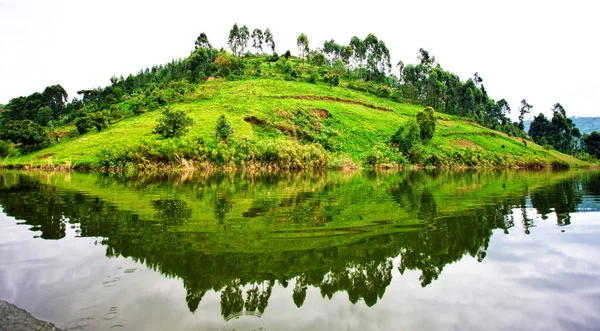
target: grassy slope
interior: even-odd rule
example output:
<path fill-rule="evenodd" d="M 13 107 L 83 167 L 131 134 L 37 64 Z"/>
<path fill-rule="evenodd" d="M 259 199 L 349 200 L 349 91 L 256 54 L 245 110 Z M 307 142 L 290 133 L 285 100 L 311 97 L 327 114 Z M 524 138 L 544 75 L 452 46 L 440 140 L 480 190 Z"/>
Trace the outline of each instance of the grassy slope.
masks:
<path fill-rule="evenodd" d="M 228 82 L 219 79 L 199 85 L 188 103 L 175 104 L 173 108 L 185 110 L 196 122 L 187 137 L 211 137 L 218 116 L 225 113 L 234 126 L 237 138 L 245 136 L 259 139 L 286 140 L 296 139 L 275 129 L 269 130 L 245 122 L 244 117 L 251 115 L 277 126 L 294 130 L 299 129 L 293 120 L 298 110 L 312 114 L 315 109 L 327 110 L 330 118 L 317 120 L 337 135 L 336 139 L 340 146 L 334 157 L 348 157 L 357 162 L 377 143 L 385 143 L 396 130 L 423 109 L 422 106 L 398 103 L 341 87 L 330 89 L 327 85 L 284 81 L 273 79 L 263 79 Z M 151 133 L 160 114 L 157 110 L 139 116 L 127 118 L 100 132 L 93 132 L 55 144 L 48 148 L 29 155 L 5 159 L 3 165 L 61 166 L 69 163 L 73 165 L 87 165 L 97 163 L 101 149 L 112 149 L 138 145 L 143 142 L 151 143 L 162 138 Z M 584 165 L 580 161 L 555 151 L 547 151 L 529 141 L 527 149 L 520 140 L 480 126 L 464 119 L 438 113 L 439 120 L 435 137 L 426 147 L 427 152 L 442 150 L 449 152 L 467 149 L 482 149 L 495 152 L 510 161 L 538 158 L 546 162 L 560 160 L 573 165 Z M 314 98 L 315 96 L 349 100 L 354 103 Z M 386 111 L 374 108 L 385 108 L 393 111 Z M 314 97 L 306 99 L 298 98 L 307 96 Z M 75 129 L 66 127 L 65 131 Z"/>

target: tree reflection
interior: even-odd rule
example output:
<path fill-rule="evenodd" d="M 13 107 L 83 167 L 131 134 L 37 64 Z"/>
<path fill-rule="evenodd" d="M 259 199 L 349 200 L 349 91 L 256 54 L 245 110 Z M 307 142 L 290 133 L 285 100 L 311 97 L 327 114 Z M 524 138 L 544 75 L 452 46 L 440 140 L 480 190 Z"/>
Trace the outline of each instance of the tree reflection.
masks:
<path fill-rule="evenodd" d="M 234 180 L 226 175 L 205 178 L 198 182 L 168 184 L 168 198 L 152 199 L 149 205 L 151 220 L 143 219 L 141 211 L 120 209 L 98 197 L 76 191 L 60 190 L 31 176 L 18 175 L 0 180 L 0 202 L 6 214 L 22 220 L 45 239 L 59 239 L 66 236 L 68 226 L 74 226 L 82 237 L 101 237 L 108 257 L 128 257 L 168 276 L 180 278 L 187 292 L 185 300 L 190 311 L 195 313 L 208 291 L 220 291 L 221 314 L 224 318 L 241 313 L 261 314 L 265 312 L 275 283 L 285 286 L 293 281 L 292 300 L 299 309 L 305 304 L 309 287 L 318 288 L 323 298 L 332 299 L 337 292 L 345 292 L 353 304 L 361 301 L 372 307 L 383 297 L 392 280 L 395 258 L 399 257 L 396 267 L 402 275 L 408 270 L 418 271 L 420 285 L 426 287 L 441 276 L 445 266 L 469 256 L 481 262 L 485 259 L 493 231 L 497 229 L 506 232 L 520 223 L 528 234 L 536 224 L 528 200 L 544 220 L 554 211 L 560 226 L 571 224 L 570 215 L 582 201 L 581 191 L 597 192 L 600 181 L 599 175 L 568 177 L 549 186 L 519 189 L 497 198 L 498 193 L 507 190 L 507 178 L 482 178 L 481 173 L 435 174 L 412 172 L 387 177 L 376 174 L 348 180 L 323 176 L 286 175 L 282 178 L 254 177 Z M 381 222 L 365 223 L 357 213 L 375 194 L 377 199 L 373 213 L 386 208 L 391 210 Z M 458 200 L 448 193 L 440 193 L 446 185 L 453 185 L 447 192 L 459 192 L 468 198 L 470 190 L 486 197 L 484 179 L 494 199 L 477 199 L 468 207 L 457 208 Z M 220 225 L 215 229 L 192 218 L 206 214 Z M 118 185 L 140 189 L 149 187 L 149 182 L 123 181 Z M 102 177 L 97 185 L 111 188 L 111 178 Z M 235 222 L 249 222 L 243 230 L 232 229 Z M 279 189 L 291 193 L 284 196 L 269 193 Z M 237 199 L 244 200 L 245 208 L 236 208 Z M 361 226 L 345 227 L 349 221 L 356 221 Z M 398 212 L 407 215 L 399 221 L 394 218 Z"/>

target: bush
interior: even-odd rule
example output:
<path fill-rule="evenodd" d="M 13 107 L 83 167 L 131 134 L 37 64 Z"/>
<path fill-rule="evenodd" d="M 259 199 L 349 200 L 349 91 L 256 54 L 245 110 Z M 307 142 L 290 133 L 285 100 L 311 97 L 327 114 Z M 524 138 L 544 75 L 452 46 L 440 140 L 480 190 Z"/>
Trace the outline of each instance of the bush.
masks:
<path fill-rule="evenodd" d="M 193 125 L 194 121 L 186 115 L 184 111 L 180 110 L 174 110 L 170 107 L 165 107 L 162 111 L 163 116 L 159 118 L 156 126 L 153 131 L 154 134 L 159 134 L 166 138 L 170 138 L 183 136 L 189 131 L 189 127 Z"/>
<path fill-rule="evenodd" d="M 416 119 L 420 129 L 420 135 L 422 142 L 426 142 L 432 139 L 435 131 L 436 121 L 437 121 L 434 113 L 434 109 L 431 107 L 426 107 L 425 109 L 417 114 Z"/>
<path fill-rule="evenodd" d="M 94 121 L 91 117 L 87 116 L 83 116 L 85 117 L 80 117 L 76 119 L 74 123 L 76 127 L 78 132 L 82 135 L 86 133 L 94 127 Z"/>
<path fill-rule="evenodd" d="M 419 143 L 420 135 L 420 129 L 415 120 L 411 120 L 403 127 L 399 128 L 397 132 L 390 138 L 390 144 L 398 148 L 403 154 L 408 155 L 410 150 L 417 144 Z"/>
<path fill-rule="evenodd" d="M 215 137 L 223 141 L 227 141 L 229 137 L 233 135 L 234 134 L 234 130 L 231 124 L 227 119 L 223 113 L 218 119 L 215 128 Z"/>
<path fill-rule="evenodd" d="M 4 126 L 0 132 L 0 139 L 5 140 L 12 141 L 13 143 L 20 144 L 20 148 L 25 154 L 42 149 L 50 145 L 50 141 L 46 129 L 40 125 L 30 120 L 21 120 L 17 121 L 11 121 L 4 124 Z"/>
<path fill-rule="evenodd" d="M 18 151 L 14 148 L 10 142 L 6 141 L 0 140 L 0 157 L 2 157 L 13 156 L 18 155 Z"/>

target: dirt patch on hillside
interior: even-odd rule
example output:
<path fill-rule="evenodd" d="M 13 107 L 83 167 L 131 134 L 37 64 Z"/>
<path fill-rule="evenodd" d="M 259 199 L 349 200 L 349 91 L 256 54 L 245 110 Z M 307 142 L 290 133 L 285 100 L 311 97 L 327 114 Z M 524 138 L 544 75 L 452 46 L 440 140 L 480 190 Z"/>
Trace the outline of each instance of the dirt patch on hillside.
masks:
<path fill-rule="evenodd" d="M 311 112 L 316 116 L 321 119 L 325 119 L 329 117 L 329 112 L 325 109 L 312 109 Z"/>
<path fill-rule="evenodd" d="M 265 125 L 265 121 L 253 115 L 249 116 L 244 117 L 244 121 L 251 124 L 258 125 L 262 126 Z"/>
<path fill-rule="evenodd" d="M 390 112 L 394 110 L 386 107 L 378 106 L 359 101 L 344 99 L 326 96 L 311 96 L 305 95 L 303 96 L 267 96 L 268 98 L 281 99 L 287 99 L 310 100 L 314 100 L 327 101 L 343 103 L 360 105 L 369 108 L 384 111 Z"/>
<path fill-rule="evenodd" d="M 479 149 L 483 148 L 479 145 L 471 141 L 464 139 L 452 139 L 451 141 L 450 139 L 450 144 L 457 147 L 465 149 L 469 148 L 472 149 Z"/>

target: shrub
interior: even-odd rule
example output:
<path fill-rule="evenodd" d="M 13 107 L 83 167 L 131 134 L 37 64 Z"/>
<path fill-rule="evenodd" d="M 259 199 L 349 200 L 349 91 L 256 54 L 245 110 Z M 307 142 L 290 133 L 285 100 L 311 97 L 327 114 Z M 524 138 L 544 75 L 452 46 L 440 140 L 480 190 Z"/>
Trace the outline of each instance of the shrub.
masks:
<path fill-rule="evenodd" d="M 0 132 L 0 139 L 12 141 L 14 143 L 20 144 L 20 149 L 26 154 L 49 146 L 50 142 L 46 129 L 40 125 L 30 120 L 21 120 L 17 121 L 11 121 L 4 124 L 4 126 Z"/>
<path fill-rule="evenodd" d="M 410 150 L 417 144 L 419 143 L 420 135 L 420 129 L 418 125 L 415 120 L 411 120 L 403 127 L 399 128 L 397 132 L 390 138 L 390 144 L 397 147 L 403 154 L 408 155 Z"/>
<path fill-rule="evenodd" d="M 14 148 L 10 142 L 6 141 L 0 140 L 0 157 L 4 157 L 18 155 L 18 151 Z"/>
<path fill-rule="evenodd" d="M 432 139 L 435 131 L 436 121 L 437 121 L 434 113 L 434 109 L 431 107 L 426 107 L 425 109 L 417 114 L 416 119 L 420 129 L 420 135 L 422 142 L 426 142 Z"/>
<path fill-rule="evenodd" d="M 77 130 L 81 135 L 87 133 L 93 126 L 94 128 L 94 123 L 93 119 L 88 116 L 83 116 L 85 117 L 80 117 L 76 119 L 74 123 L 77 129 Z"/>
<path fill-rule="evenodd" d="M 166 138 L 170 138 L 183 136 L 189 131 L 189 127 L 193 125 L 194 121 L 181 110 L 174 110 L 170 107 L 165 107 L 162 111 L 162 116 L 158 120 L 157 124 L 153 131 L 154 134 L 159 134 Z"/>
<path fill-rule="evenodd" d="M 234 130 L 231 124 L 227 119 L 223 113 L 218 119 L 215 128 L 215 137 L 223 141 L 227 141 L 229 137 L 233 135 L 234 134 Z"/>

